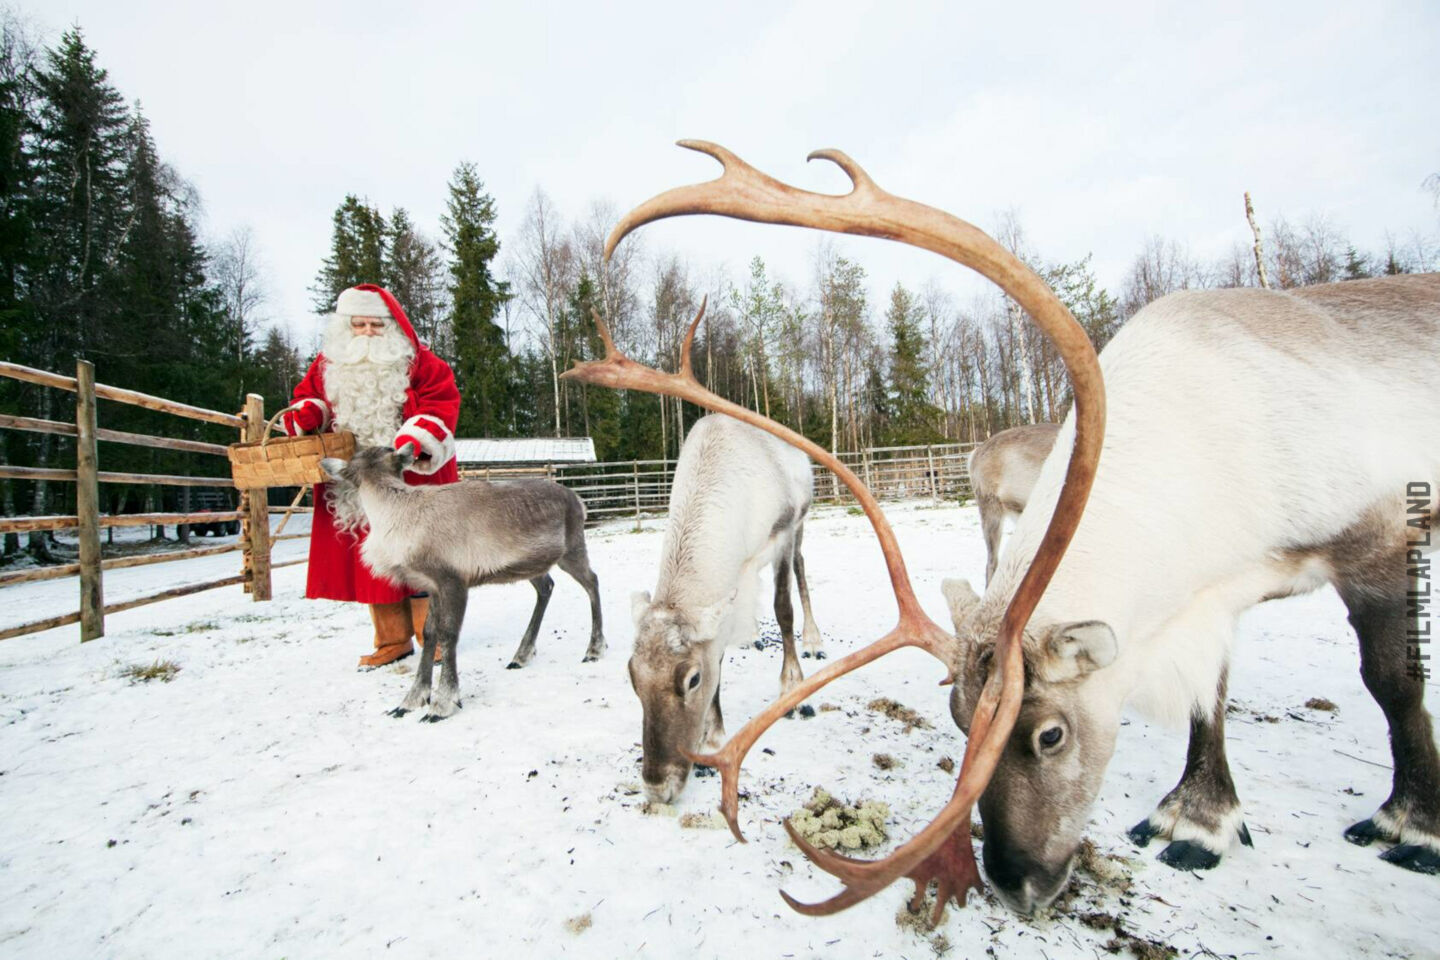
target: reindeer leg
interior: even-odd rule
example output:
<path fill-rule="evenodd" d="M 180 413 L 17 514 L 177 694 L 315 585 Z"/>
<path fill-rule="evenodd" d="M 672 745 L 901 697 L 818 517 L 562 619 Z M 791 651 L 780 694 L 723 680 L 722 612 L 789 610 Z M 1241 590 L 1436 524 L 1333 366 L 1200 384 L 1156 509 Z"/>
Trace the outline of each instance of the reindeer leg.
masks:
<path fill-rule="evenodd" d="M 582 662 L 591 662 L 599 659 L 606 650 L 606 644 L 603 634 L 598 578 L 590 567 L 583 539 L 578 547 L 565 555 L 558 563 L 559 567 L 583 586 L 590 600 L 592 620 L 592 630 L 591 637 Z"/>
<path fill-rule="evenodd" d="M 718 681 L 702 730 L 701 749 L 707 751 L 714 751 L 724 744 L 726 737 L 720 703 L 720 685 Z M 716 664 L 716 671 L 720 670 L 720 663 Z M 713 768 L 707 767 L 703 769 L 713 772 Z M 723 649 L 721 655 L 723 663 Z"/>
<path fill-rule="evenodd" d="M 399 706 L 389 711 L 389 715 L 396 718 L 404 717 L 407 713 L 424 708 L 431 699 L 432 685 L 433 655 L 436 643 L 434 628 L 437 610 L 444 605 L 438 590 L 432 592 L 431 608 L 426 620 L 422 636 L 420 661 L 417 666 L 415 678 L 406 696 Z"/>
<path fill-rule="evenodd" d="M 795 576 L 800 596 L 804 620 L 802 635 L 802 658 L 824 659 L 826 655 L 822 649 L 823 639 L 821 632 L 816 623 L 812 612 L 802 550 L 803 532 L 803 521 L 796 526 L 793 556 Z"/>
<path fill-rule="evenodd" d="M 1130 838 L 1140 846 L 1146 846 L 1151 838 L 1159 836 L 1172 841 L 1157 858 L 1171 867 L 1184 870 L 1207 869 L 1215 867 L 1236 836 L 1246 846 L 1253 846 L 1229 770 L 1224 745 L 1226 674 L 1222 673 L 1215 703 L 1206 716 L 1192 716 L 1190 738 L 1185 771 L 1180 781 L 1150 816 L 1129 831 Z"/>
<path fill-rule="evenodd" d="M 983 537 L 987 553 L 986 578 L 987 586 L 993 577 L 998 560 L 998 552 L 1003 530 L 1005 510 L 997 499 L 989 497 L 981 497 L 977 501 L 981 519 Z"/>
<path fill-rule="evenodd" d="M 1398 844 L 1380 856 L 1384 860 L 1421 873 L 1440 874 L 1440 766 L 1430 717 L 1423 705 L 1424 681 L 1418 668 L 1423 662 L 1409 658 L 1407 633 L 1412 624 L 1403 595 L 1380 601 L 1360 590 L 1342 589 L 1340 593 L 1349 610 L 1349 619 L 1359 637 L 1362 679 L 1388 721 L 1394 772 L 1390 796 L 1371 817 L 1345 830 L 1346 840 L 1365 846 L 1378 839 Z M 1404 558 L 1393 560 L 1399 569 L 1404 569 Z"/>
<path fill-rule="evenodd" d="M 536 591 L 537 597 L 531 618 L 518 648 L 506 669 L 521 669 L 533 658 L 535 642 L 553 587 L 553 579 L 546 573 L 530 580 Z"/>
<path fill-rule="evenodd" d="M 468 589 L 458 580 L 442 587 L 442 591 L 433 602 L 425 627 L 425 642 L 421 660 L 425 668 L 429 668 L 437 642 L 442 650 L 441 675 L 433 690 L 428 711 L 421 719 L 426 722 L 436 722 L 452 715 L 461 705 L 459 691 L 456 649 L 468 599 Z"/>
<path fill-rule="evenodd" d="M 782 636 L 783 648 L 782 666 L 780 678 L 780 695 L 783 696 L 805 679 L 796 654 L 793 607 L 790 592 L 791 568 L 793 553 L 793 541 L 785 543 L 774 560 L 774 613 Z"/>

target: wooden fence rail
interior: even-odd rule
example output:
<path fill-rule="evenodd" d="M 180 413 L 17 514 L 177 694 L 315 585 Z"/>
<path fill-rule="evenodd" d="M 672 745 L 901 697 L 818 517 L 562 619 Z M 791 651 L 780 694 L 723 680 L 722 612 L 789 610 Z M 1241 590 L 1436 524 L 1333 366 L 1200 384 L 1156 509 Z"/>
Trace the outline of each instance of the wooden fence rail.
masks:
<path fill-rule="evenodd" d="M 638 524 L 643 516 L 664 514 L 668 507 L 676 460 L 638 460 L 584 464 L 554 464 L 525 468 L 482 468 L 461 470 L 462 478 L 497 479 L 545 475 L 575 491 L 582 498 L 591 521 L 633 516 Z M 872 448 L 839 454 L 839 459 L 862 477 L 879 500 L 929 498 L 935 501 L 973 498 L 967 459 L 976 444 L 952 443 L 917 446 Z M 815 502 L 848 506 L 855 502 L 848 490 L 828 469 L 815 465 Z"/>
<path fill-rule="evenodd" d="M 75 378 L 0 361 L 0 376 L 77 394 L 75 423 L 0 414 L 0 428 L 75 437 L 76 445 L 75 469 L 0 465 L 0 478 L 76 483 L 76 514 L 0 518 L 0 534 L 77 529 L 79 562 L 0 574 L 0 586 L 79 576 L 80 611 L 22 624 L 0 632 L 0 640 L 79 622 L 82 642 L 103 636 L 105 615 L 222 586 L 240 584 L 258 601 L 271 599 L 271 539 L 266 492 L 241 491 L 239 509 L 231 511 L 149 513 L 102 516 L 99 511 L 100 483 L 235 488 L 228 475 L 212 477 L 99 471 L 97 443 L 101 441 L 227 457 L 226 445 L 102 429 L 97 425 L 97 401 L 102 399 L 239 430 L 239 440 L 258 440 L 266 430 L 262 397 L 249 395 L 242 416 L 211 410 L 95 382 L 93 364 L 79 359 Z M 237 551 L 244 556 L 241 574 L 106 605 L 103 596 L 103 571 Z M 133 557 L 101 559 L 100 531 L 106 528 L 168 524 L 206 524 L 239 520 L 244 531 L 239 543 Z"/>

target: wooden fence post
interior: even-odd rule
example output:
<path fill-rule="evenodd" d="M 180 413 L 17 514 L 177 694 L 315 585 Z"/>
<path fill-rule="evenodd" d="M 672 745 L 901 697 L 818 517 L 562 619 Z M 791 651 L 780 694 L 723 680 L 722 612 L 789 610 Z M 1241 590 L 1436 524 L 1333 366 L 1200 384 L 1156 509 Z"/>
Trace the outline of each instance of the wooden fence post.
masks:
<path fill-rule="evenodd" d="M 104 636 L 104 610 L 99 521 L 98 455 L 96 438 L 97 422 L 94 365 L 86 360 L 77 360 L 76 451 L 78 540 L 80 585 L 81 639 L 85 642 Z"/>
<path fill-rule="evenodd" d="M 270 539 L 268 507 L 268 491 L 264 489 L 246 491 L 244 510 L 245 514 L 243 535 L 248 545 L 249 580 L 250 590 L 255 601 L 269 601 L 272 597 Z M 244 432 L 247 443 L 263 440 L 266 430 L 266 421 L 263 408 L 263 397 L 257 394 L 249 394 L 246 399 Z"/>
<path fill-rule="evenodd" d="M 636 527 L 635 532 L 641 532 L 641 500 L 638 471 L 638 460 L 633 463 L 634 476 L 635 516 Z"/>
<path fill-rule="evenodd" d="M 938 489 L 938 477 L 936 471 L 933 450 L 933 445 L 927 445 L 926 450 L 931 489 L 932 499 L 934 503 L 938 504 L 940 500 Z"/>

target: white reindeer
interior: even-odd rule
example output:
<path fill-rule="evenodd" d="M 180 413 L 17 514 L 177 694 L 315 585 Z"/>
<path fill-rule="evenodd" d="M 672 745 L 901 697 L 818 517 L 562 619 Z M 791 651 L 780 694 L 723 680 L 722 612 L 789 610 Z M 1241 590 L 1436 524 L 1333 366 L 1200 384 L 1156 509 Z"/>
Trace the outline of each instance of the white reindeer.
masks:
<path fill-rule="evenodd" d="M 1115 742 L 1122 708 L 1128 704 L 1157 719 L 1190 724 L 1189 756 L 1181 781 L 1130 835 L 1142 845 L 1155 835 L 1171 841 L 1160 859 L 1182 869 L 1213 867 L 1235 840 L 1250 842 L 1224 752 L 1225 689 L 1236 618 L 1253 604 L 1335 584 L 1359 638 L 1362 678 L 1389 720 L 1394 769 L 1393 792 L 1375 814 L 1346 831 L 1352 843 L 1391 842 L 1384 860 L 1426 873 L 1440 871 L 1440 767 L 1410 631 L 1411 568 L 1430 547 L 1427 528 L 1440 486 L 1440 274 L 1345 282 L 1281 292 L 1247 289 L 1176 293 L 1148 306 L 1122 329 L 1101 356 L 1110 411 L 1098 473 L 1078 530 L 1025 631 L 1026 686 L 1023 707 L 994 775 L 980 799 L 986 871 L 1005 901 L 1023 912 L 1048 903 L 1062 890 Z M 944 585 L 962 650 L 951 713 L 966 726 L 988 670 L 1000 619 L 1053 511 L 1074 437 L 1073 417 L 1065 422 L 983 600 L 961 580 Z"/>
<path fill-rule="evenodd" d="M 1018 518 L 1026 507 L 1043 463 L 1053 447 L 1059 426 L 1050 422 L 1011 428 L 994 435 L 978 445 L 967 460 L 967 467 L 980 515 L 987 556 L 986 583 L 994 576 L 1005 520 Z"/>
<path fill-rule="evenodd" d="M 713 415 L 697 420 L 686 439 L 674 475 L 668 522 L 655 594 L 637 593 L 632 597 L 637 636 L 628 672 L 643 709 L 643 783 L 650 800 L 669 803 L 684 789 L 692 765 L 684 753 L 720 743 L 724 734 L 719 698 L 720 671 L 725 647 L 753 639 L 759 571 L 768 564 L 774 567 L 774 612 L 783 637 L 782 694 L 803 679 L 795 648 L 790 583 L 792 565 L 804 613 L 803 644 L 807 655 L 823 656 L 821 634 L 812 616 L 801 546 L 804 520 L 811 502 L 813 481 L 809 457 L 766 433 L 727 416 Z"/>

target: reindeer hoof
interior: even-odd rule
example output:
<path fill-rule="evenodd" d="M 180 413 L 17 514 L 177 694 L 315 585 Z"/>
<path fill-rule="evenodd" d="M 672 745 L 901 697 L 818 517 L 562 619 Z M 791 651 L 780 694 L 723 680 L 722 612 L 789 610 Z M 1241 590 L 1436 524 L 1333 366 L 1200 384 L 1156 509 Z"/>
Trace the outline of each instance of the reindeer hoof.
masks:
<path fill-rule="evenodd" d="M 1181 870 L 1206 870 L 1214 868 L 1220 861 L 1221 857 L 1198 844 L 1185 840 L 1171 842 L 1159 855 L 1158 859 L 1169 866 Z"/>
<path fill-rule="evenodd" d="M 759 650 L 763 650 L 764 646 L 762 642 L 758 639 L 753 642 L 754 649 Z"/>
<path fill-rule="evenodd" d="M 506 667 L 507 670 L 514 670 L 521 669 L 524 665 L 516 661 L 512 660 Z"/>
<path fill-rule="evenodd" d="M 1418 844 L 1400 844 L 1380 855 L 1380 859 L 1412 871 L 1424 874 L 1433 875 L 1440 873 L 1440 854 L 1429 848 Z"/>
<path fill-rule="evenodd" d="M 597 662 L 600 658 L 599 654 L 587 654 L 582 659 L 582 663 L 586 663 Z"/>
<path fill-rule="evenodd" d="M 426 723 L 437 723 L 446 718 L 432 714 L 427 714 L 421 717 L 421 722 Z"/>
<path fill-rule="evenodd" d="M 698 764 L 693 765 L 693 775 L 698 778 L 713 777 L 718 773 L 714 767 Z"/>
<path fill-rule="evenodd" d="M 1254 848 L 1254 844 L 1247 826 L 1242 822 L 1238 829 L 1238 835 L 1241 843 L 1245 846 Z"/>
<path fill-rule="evenodd" d="M 827 654 L 823 651 L 815 651 L 813 655 L 814 659 L 818 660 L 822 660 L 827 659 Z"/>
<path fill-rule="evenodd" d="M 1133 826 L 1127 833 L 1128 837 L 1139 847 L 1146 847 L 1151 839 L 1159 834 L 1160 830 L 1152 825 L 1148 818 Z"/>
<path fill-rule="evenodd" d="M 397 707 L 387 711 L 387 715 L 396 718 L 403 718 L 409 711 L 402 707 Z"/>
<path fill-rule="evenodd" d="M 1388 840 L 1393 838 L 1379 827 L 1371 817 L 1354 824 L 1343 832 L 1345 839 L 1353 844 L 1361 846 L 1368 846 L 1376 840 Z"/>
<path fill-rule="evenodd" d="M 799 716 L 804 719 L 814 718 L 815 714 L 815 710 L 811 705 L 806 704 L 799 707 Z"/>

